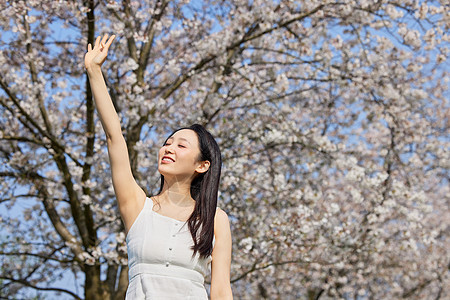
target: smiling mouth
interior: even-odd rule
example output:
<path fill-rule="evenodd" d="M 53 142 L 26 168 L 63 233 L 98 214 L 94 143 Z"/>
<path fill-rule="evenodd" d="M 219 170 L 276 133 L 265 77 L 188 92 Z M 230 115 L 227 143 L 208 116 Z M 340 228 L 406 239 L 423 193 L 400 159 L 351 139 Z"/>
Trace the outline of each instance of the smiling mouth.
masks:
<path fill-rule="evenodd" d="M 162 162 L 170 163 L 175 161 L 174 160 L 168 157 L 163 157 L 161 161 Z"/>

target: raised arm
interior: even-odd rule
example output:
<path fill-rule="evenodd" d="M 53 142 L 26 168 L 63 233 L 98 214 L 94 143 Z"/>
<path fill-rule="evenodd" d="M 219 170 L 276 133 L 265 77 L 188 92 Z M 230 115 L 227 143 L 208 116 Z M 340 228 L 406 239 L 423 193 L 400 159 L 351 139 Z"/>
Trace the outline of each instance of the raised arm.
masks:
<path fill-rule="evenodd" d="M 85 56 L 85 65 L 96 106 L 107 140 L 107 144 L 111 168 L 113 186 L 118 203 L 120 212 L 126 228 L 127 233 L 144 205 L 145 197 L 145 192 L 138 185 L 133 177 L 130 165 L 126 143 L 122 134 L 120 122 L 107 89 L 101 70 L 101 66 L 106 59 L 109 48 L 115 38 L 113 34 L 108 40 L 108 35 L 104 35 L 103 38 L 99 37 L 96 40 L 93 49 L 90 43 L 88 46 L 88 51 Z"/>

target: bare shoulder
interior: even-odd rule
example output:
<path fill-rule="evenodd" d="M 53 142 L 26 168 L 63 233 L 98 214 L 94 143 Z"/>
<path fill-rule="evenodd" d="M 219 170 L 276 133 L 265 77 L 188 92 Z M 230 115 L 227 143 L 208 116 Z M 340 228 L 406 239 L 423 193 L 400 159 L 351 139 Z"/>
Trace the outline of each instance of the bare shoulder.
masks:
<path fill-rule="evenodd" d="M 219 222 L 222 223 L 226 221 L 227 223 L 228 221 L 228 216 L 226 212 L 221 209 L 222 208 L 217 207 L 215 215 L 215 222 Z"/>
<path fill-rule="evenodd" d="M 229 218 L 226 212 L 221 209 L 222 208 L 217 208 L 216 211 L 215 215 L 214 226 L 215 230 L 214 231 L 216 235 L 225 232 L 230 231 L 230 227 Z"/>

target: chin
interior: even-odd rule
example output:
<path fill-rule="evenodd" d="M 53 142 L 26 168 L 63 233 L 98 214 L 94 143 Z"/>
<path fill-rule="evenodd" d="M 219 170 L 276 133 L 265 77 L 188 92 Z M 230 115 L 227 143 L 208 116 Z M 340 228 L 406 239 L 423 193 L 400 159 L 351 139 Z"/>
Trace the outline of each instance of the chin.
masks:
<path fill-rule="evenodd" d="M 171 177 L 176 176 L 181 174 L 174 173 L 169 170 L 163 166 L 160 165 L 158 168 L 158 172 L 166 178 L 167 178 Z"/>
<path fill-rule="evenodd" d="M 164 171 L 164 167 L 158 166 L 158 172 L 162 175 L 166 177 L 166 176 L 170 176 L 171 174 L 165 170 Z"/>
<path fill-rule="evenodd" d="M 166 168 L 160 166 L 158 169 L 159 173 L 166 179 L 174 178 L 175 179 L 179 181 L 184 181 L 187 179 L 192 177 L 192 174 L 187 173 L 171 172 L 167 170 L 164 169 Z"/>

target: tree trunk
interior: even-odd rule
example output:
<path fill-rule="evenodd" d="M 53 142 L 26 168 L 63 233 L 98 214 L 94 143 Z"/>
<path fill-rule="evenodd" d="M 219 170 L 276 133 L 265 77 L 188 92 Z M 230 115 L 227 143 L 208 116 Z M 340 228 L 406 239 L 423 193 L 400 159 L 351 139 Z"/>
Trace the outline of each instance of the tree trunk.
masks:
<path fill-rule="evenodd" d="M 100 266 L 95 265 L 91 266 L 85 265 L 85 299 L 94 300 L 103 300 L 109 298 L 109 294 L 106 288 L 104 288 L 103 284 L 100 278 Z"/>

